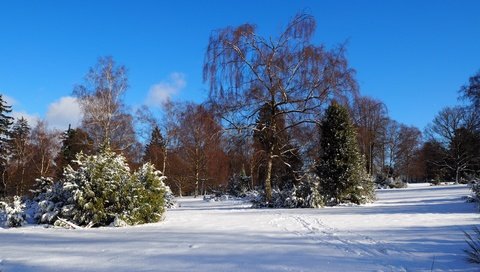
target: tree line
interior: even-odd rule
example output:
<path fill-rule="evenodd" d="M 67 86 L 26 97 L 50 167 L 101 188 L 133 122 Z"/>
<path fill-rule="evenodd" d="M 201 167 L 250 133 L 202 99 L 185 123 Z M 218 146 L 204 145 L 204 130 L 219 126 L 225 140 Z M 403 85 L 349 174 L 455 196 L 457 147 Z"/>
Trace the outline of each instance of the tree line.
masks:
<path fill-rule="evenodd" d="M 344 163 L 357 154 L 362 158 L 351 163 L 358 165 L 366 175 L 379 181 L 391 178 L 410 182 L 431 181 L 463 181 L 480 175 L 480 118 L 479 114 L 480 72 L 470 78 L 469 83 L 461 88 L 460 93 L 468 104 L 442 109 L 423 133 L 418 128 L 397 122 L 389 117 L 387 106 L 380 100 L 360 95 L 354 71 L 348 64 L 344 44 L 331 49 L 311 42 L 317 24 L 311 15 L 299 14 L 292 19 L 277 37 L 262 37 L 253 24 L 229 27 L 212 32 L 205 55 L 203 71 L 204 81 L 209 87 L 209 99 L 202 103 L 168 101 L 163 105 L 161 115 L 145 105 L 133 113 L 125 103 L 124 98 L 129 87 L 127 67 L 119 64 L 111 57 L 102 57 L 87 73 L 83 81 L 74 88 L 73 93 L 81 106 L 83 117 L 80 125 L 62 132 L 51 130 L 43 120 L 31 125 L 23 118 L 14 120 L 10 115 L 12 109 L 0 95 L 0 165 L 1 177 L 0 196 L 27 195 L 38 177 L 61 178 L 65 166 L 71 164 L 77 153 L 93 154 L 107 146 L 113 151 L 126 157 L 129 166 L 134 169 L 148 161 L 167 176 L 166 182 L 177 195 L 200 195 L 215 192 L 226 192 L 229 180 L 236 176 L 248 177 L 246 187 L 264 189 L 266 202 L 271 201 L 273 192 L 299 184 L 308 173 L 315 172 L 320 176 L 341 176 L 347 170 L 325 171 L 326 161 L 345 148 L 345 154 L 351 155 L 335 157 Z M 324 139 L 341 139 L 338 128 L 346 124 L 332 118 L 335 128 L 324 123 L 334 113 L 342 118 L 346 117 L 355 132 L 344 132 L 346 145 L 337 144 L 338 149 L 330 150 L 331 142 L 326 143 Z"/>

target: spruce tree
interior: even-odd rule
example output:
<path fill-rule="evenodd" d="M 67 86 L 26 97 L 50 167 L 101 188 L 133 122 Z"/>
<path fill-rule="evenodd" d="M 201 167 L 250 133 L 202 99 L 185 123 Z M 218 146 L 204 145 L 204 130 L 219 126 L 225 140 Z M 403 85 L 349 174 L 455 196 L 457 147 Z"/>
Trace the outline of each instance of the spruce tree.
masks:
<path fill-rule="evenodd" d="M 155 126 L 152 131 L 150 141 L 145 147 L 145 152 L 143 158 L 144 162 L 149 162 L 153 164 L 155 168 L 160 170 L 165 171 L 166 163 L 166 142 L 164 139 L 158 126 Z"/>
<path fill-rule="evenodd" d="M 12 166 L 13 171 L 10 173 L 9 171 L 9 181 L 14 184 L 15 190 L 15 195 L 22 195 L 28 192 L 27 189 L 27 182 L 29 181 L 33 182 L 35 180 L 29 180 L 27 174 L 31 174 L 27 169 L 29 163 L 31 158 L 31 146 L 29 142 L 30 133 L 31 129 L 27 121 L 24 117 L 19 117 L 13 125 L 10 133 L 11 139 L 8 146 L 9 146 L 10 158 Z"/>
<path fill-rule="evenodd" d="M 333 102 L 326 111 L 325 117 L 321 125 L 321 152 L 317 167 L 317 173 L 320 179 L 320 189 L 327 203 L 327 204 L 352 203 L 361 204 L 372 200 L 374 196 L 373 183 L 365 171 L 364 162 L 357 145 L 355 128 L 353 126 L 346 108 L 334 102 Z"/>
<path fill-rule="evenodd" d="M 0 94 L 0 175 L 2 186 L 0 189 L 0 195 L 5 196 L 6 192 L 6 170 L 7 166 L 8 150 L 9 132 L 10 128 L 13 123 L 13 118 L 7 115 L 12 111 L 10 107 L 3 98 L 2 94 Z"/>
<path fill-rule="evenodd" d="M 68 130 L 65 131 L 62 137 L 62 146 L 60 151 L 55 160 L 57 167 L 57 172 L 56 174 L 57 178 L 61 178 L 63 174 L 64 166 L 70 165 L 76 169 L 76 165 L 71 163 L 76 159 L 76 154 L 81 152 L 84 154 L 93 154 L 93 141 L 85 131 L 79 128 L 73 129 L 69 126 Z"/>

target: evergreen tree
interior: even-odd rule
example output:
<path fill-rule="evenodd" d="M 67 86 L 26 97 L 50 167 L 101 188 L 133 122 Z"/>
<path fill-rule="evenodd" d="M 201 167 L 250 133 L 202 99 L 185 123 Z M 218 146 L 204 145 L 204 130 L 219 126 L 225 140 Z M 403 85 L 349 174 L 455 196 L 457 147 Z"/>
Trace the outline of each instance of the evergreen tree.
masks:
<path fill-rule="evenodd" d="M 11 139 L 9 142 L 10 162 L 9 180 L 14 186 L 15 190 L 11 192 L 17 195 L 22 195 L 27 193 L 27 188 L 26 184 L 28 177 L 26 176 L 27 172 L 26 170 L 31 157 L 29 141 L 30 131 L 31 130 L 26 119 L 23 116 L 14 123 L 10 133 Z M 32 184 L 34 181 L 32 179 Z"/>
<path fill-rule="evenodd" d="M 155 126 L 152 131 L 150 141 L 146 146 L 144 156 L 143 158 L 144 162 L 149 162 L 154 165 L 156 169 L 160 169 L 165 173 L 166 159 L 166 143 L 164 139 L 158 126 Z"/>
<path fill-rule="evenodd" d="M 75 168 L 77 166 L 71 163 L 76 159 L 76 154 L 81 152 L 84 154 L 92 154 L 93 150 L 93 141 L 85 131 L 79 128 L 73 129 L 69 126 L 68 130 L 65 131 L 62 138 L 62 146 L 60 151 L 56 158 L 57 172 L 56 176 L 59 178 L 62 176 L 63 172 L 65 166 L 70 165 Z"/>
<path fill-rule="evenodd" d="M 7 179 L 6 174 L 7 166 L 8 150 L 9 132 L 10 128 L 13 123 L 13 118 L 7 115 L 12 112 L 11 106 L 7 105 L 5 99 L 4 101 L 1 93 L 0 95 L 0 171 L 2 186 L 0 189 L 0 195 L 5 196 L 6 192 Z"/>
<path fill-rule="evenodd" d="M 348 202 L 360 204 L 370 201 L 374 198 L 373 183 L 366 173 L 364 165 L 364 161 L 359 152 L 356 139 L 356 133 L 349 117 L 347 109 L 334 102 L 333 102 L 326 111 L 325 118 L 321 125 L 321 152 L 317 168 L 317 173 L 320 179 L 320 188 L 328 205 Z"/>

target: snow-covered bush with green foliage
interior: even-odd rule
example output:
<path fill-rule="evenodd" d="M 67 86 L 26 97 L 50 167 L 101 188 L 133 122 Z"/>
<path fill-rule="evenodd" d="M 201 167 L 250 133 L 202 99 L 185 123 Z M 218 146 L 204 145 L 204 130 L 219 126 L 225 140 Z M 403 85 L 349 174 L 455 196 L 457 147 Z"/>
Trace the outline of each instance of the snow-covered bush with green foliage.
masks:
<path fill-rule="evenodd" d="M 33 190 L 30 191 L 33 193 L 33 199 L 30 203 L 30 209 L 33 210 L 33 218 L 37 223 L 42 224 L 53 224 L 62 210 L 68 200 L 68 193 L 64 190 L 62 182 L 55 182 L 50 178 L 45 178 L 43 177 L 36 180 L 36 184 Z"/>
<path fill-rule="evenodd" d="M 123 213 L 117 213 L 121 219 L 131 225 L 148 223 L 153 222 L 157 222 L 162 219 L 165 208 L 165 204 L 164 199 L 166 191 L 166 187 L 163 182 L 165 178 L 160 171 L 155 170 L 154 166 L 150 163 L 146 163 L 136 172 L 132 175 L 128 188 L 131 193 L 127 193 L 125 203 L 129 203 L 125 210 L 124 208 Z"/>
<path fill-rule="evenodd" d="M 165 194 L 164 199 L 165 207 L 168 208 L 175 208 L 178 206 L 176 200 L 175 196 L 172 191 L 170 187 L 167 185 L 165 185 Z"/>
<path fill-rule="evenodd" d="M 126 224 L 133 225 L 161 221 L 165 208 L 164 196 L 168 190 L 162 181 L 166 178 L 150 164 L 145 164 L 136 172 L 132 175 L 124 157 L 112 152 L 108 148 L 96 155 L 85 155 L 81 153 L 77 154 L 78 169 L 74 169 L 70 165 L 65 168 L 61 182 L 55 183 L 48 179 L 39 179 L 34 199 L 37 204 L 35 216 L 39 223 L 43 223 L 59 225 L 64 220 L 80 226 L 94 226 L 121 225 Z"/>
<path fill-rule="evenodd" d="M 0 226 L 5 227 L 20 227 L 26 223 L 26 215 L 25 211 L 26 207 L 19 196 L 14 196 L 12 203 L 0 202 Z"/>
<path fill-rule="evenodd" d="M 385 177 L 381 176 L 377 176 L 375 180 L 376 187 L 379 189 L 398 188 L 405 188 L 409 185 L 408 184 L 399 178 Z"/>
<path fill-rule="evenodd" d="M 318 177 L 312 174 L 308 174 L 302 179 L 298 185 L 294 185 L 290 191 L 289 196 L 285 199 L 284 203 L 284 207 L 291 208 L 319 208 L 324 205 L 324 201 L 322 196 L 319 190 L 319 184 Z"/>
<path fill-rule="evenodd" d="M 227 189 L 228 194 L 232 195 L 236 197 L 242 197 L 246 196 L 246 195 L 249 190 L 249 185 L 251 181 L 251 177 L 247 176 L 244 174 L 234 174 L 229 180 L 228 182 Z"/>
<path fill-rule="evenodd" d="M 319 208 L 324 205 L 324 201 L 320 191 L 319 190 L 319 184 L 318 177 L 313 173 L 309 173 L 304 176 L 297 185 L 292 182 L 290 187 L 282 190 L 274 189 L 272 193 L 272 202 L 267 207 L 280 208 Z M 261 197 L 253 200 L 253 207 L 258 208 L 265 207 L 265 200 Z M 259 195 L 264 196 L 264 193 Z"/>
<path fill-rule="evenodd" d="M 480 199 L 480 179 L 475 179 L 477 180 L 473 180 L 471 184 L 471 188 L 475 201 L 479 201 Z"/>

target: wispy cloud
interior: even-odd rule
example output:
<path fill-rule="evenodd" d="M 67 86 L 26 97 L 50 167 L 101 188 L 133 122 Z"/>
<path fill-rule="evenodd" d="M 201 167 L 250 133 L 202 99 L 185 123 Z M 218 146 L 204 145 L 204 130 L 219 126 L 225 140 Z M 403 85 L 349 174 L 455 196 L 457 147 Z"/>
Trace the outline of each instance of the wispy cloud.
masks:
<path fill-rule="evenodd" d="M 170 74 L 167 80 L 164 80 L 150 87 L 150 88 L 146 103 L 151 106 L 155 106 L 160 107 L 186 86 L 186 81 L 184 73 L 175 73 L 177 72 Z"/>

